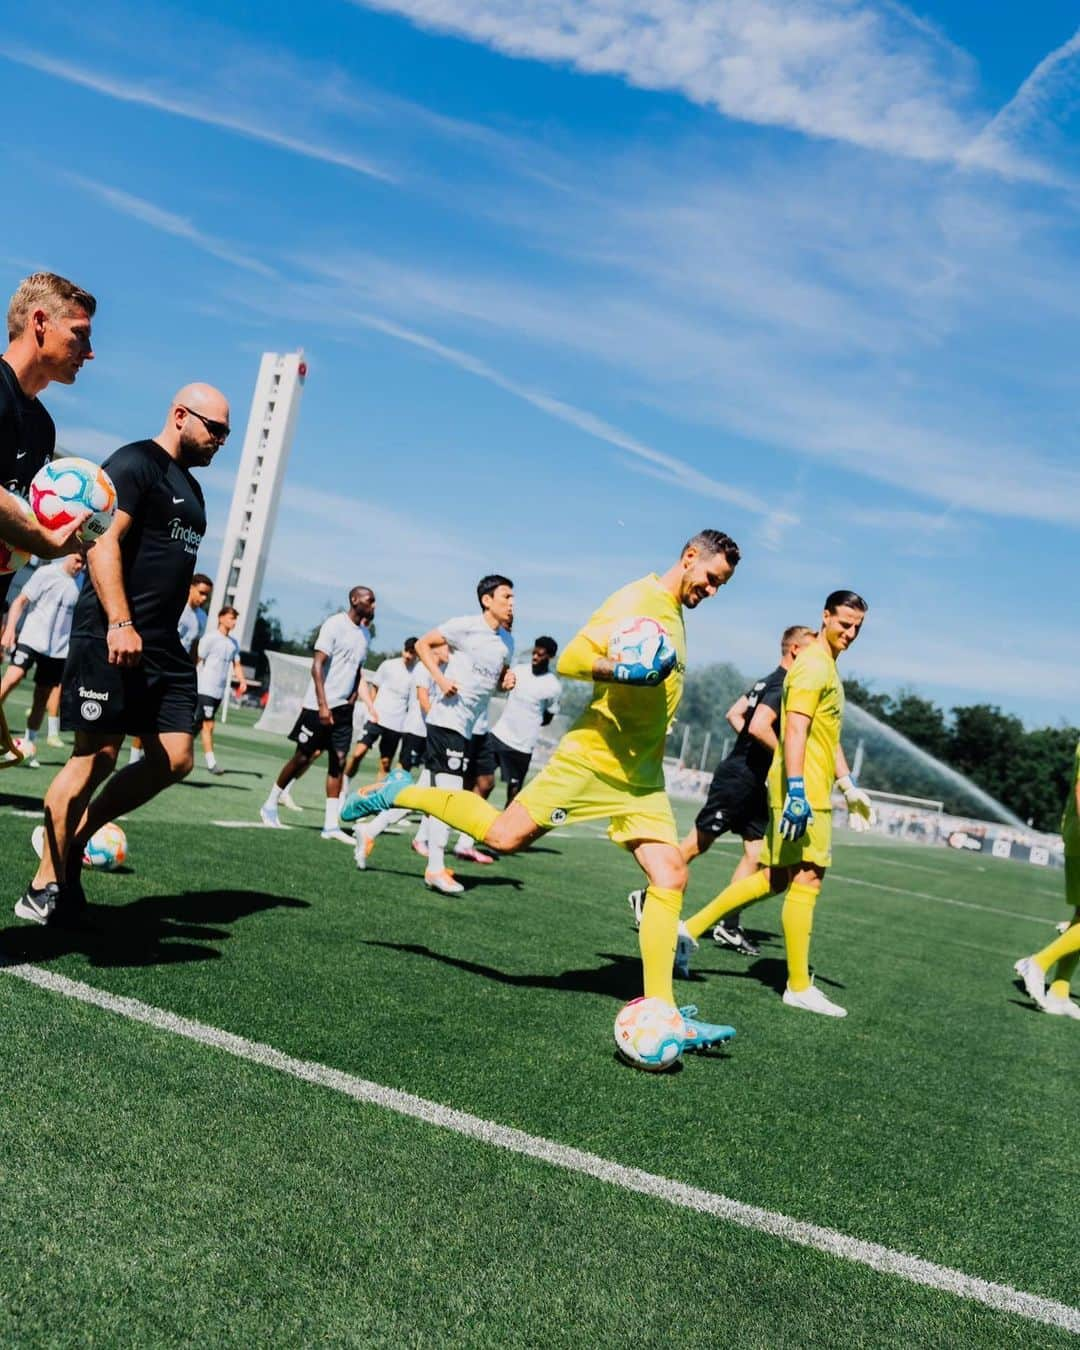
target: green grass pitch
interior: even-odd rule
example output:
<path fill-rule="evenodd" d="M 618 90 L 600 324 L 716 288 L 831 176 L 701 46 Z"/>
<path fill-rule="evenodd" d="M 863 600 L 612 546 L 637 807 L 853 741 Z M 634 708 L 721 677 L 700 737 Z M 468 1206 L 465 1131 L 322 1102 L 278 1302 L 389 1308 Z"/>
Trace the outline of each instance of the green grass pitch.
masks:
<path fill-rule="evenodd" d="M 288 833 L 216 826 L 214 820 L 252 821 L 287 748 L 238 716 L 217 737 L 226 777 L 196 773 L 127 821 L 131 871 L 88 875 L 96 932 L 66 935 L 0 919 L 0 952 L 329 1066 L 630 1165 L 1072 1305 L 1079 1301 L 1072 1126 L 1080 1031 L 1032 1010 L 1012 981 L 1012 960 L 1048 941 L 1063 910 L 1056 873 L 888 844 L 841 844 L 818 913 L 812 954 L 820 983 L 851 1011 L 843 1023 L 784 1009 L 778 900 L 746 914 L 763 947 L 755 962 L 704 944 L 679 997 L 739 1030 L 732 1047 L 655 1078 L 616 1063 L 610 1029 L 619 1004 L 639 992 L 639 963 L 625 895 L 638 875 L 632 862 L 591 827 L 554 833 L 528 853 L 485 869 L 461 864 L 467 892 L 453 900 L 426 892 L 407 835 L 382 837 L 363 875 L 343 845 L 320 841 L 322 777 L 317 765 L 295 793 L 307 808 Z M 1073 1339 L 1053 1330 L 463 1138 L 2 977 L 0 1340 L 11 1345 L 285 1344 L 426 1345 L 1053 1346 Z M 62 752 L 42 750 L 43 769 L 15 768 L 0 775 L 0 855 L 8 905 L 30 875 L 32 816 Z M 694 867 L 688 904 L 696 907 L 723 885 L 737 855 L 724 844 Z"/>

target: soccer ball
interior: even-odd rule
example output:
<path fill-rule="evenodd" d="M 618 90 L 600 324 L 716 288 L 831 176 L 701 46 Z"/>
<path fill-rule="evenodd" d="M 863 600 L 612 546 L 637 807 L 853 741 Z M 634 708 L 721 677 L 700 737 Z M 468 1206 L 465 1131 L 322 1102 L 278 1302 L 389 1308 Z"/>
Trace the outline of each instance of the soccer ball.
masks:
<path fill-rule="evenodd" d="M 30 759 L 34 758 L 34 748 L 33 743 L 22 737 L 13 737 L 11 742 L 14 753 L 9 752 L 7 757 L 10 762 L 15 762 L 15 754 L 23 758 L 19 761 L 24 763 Z"/>
<path fill-rule="evenodd" d="M 116 490 L 109 476 L 100 466 L 82 458 L 68 457 L 55 460 L 43 466 L 33 478 L 30 488 L 30 503 L 39 521 L 48 529 L 60 528 L 71 521 L 78 510 L 85 509 L 94 512 L 79 529 L 79 539 L 91 542 L 106 533 L 118 508 Z"/>
<path fill-rule="evenodd" d="M 620 1057 L 637 1068 L 657 1072 L 666 1070 L 680 1058 L 686 1033 L 684 1021 L 678 1009 L 661 999 L 641 997 L 629 1002 L 619 1011 L 614 1024 L 614 1035 L 617 1051 Z"/>
<path fill-rule="evenodd" d="M 113 822 L 100 828 L 87 842 L 84 848 L 83 859 L 84 864 L 97 868 L 112 870 L 124 864 L 127 857 L 127 842 L 125 833 L 121 827 Z"/>
<path fill-rule="evenodd" d="M 0 575 L 5 575 L 18 571 L 30 561 L 30 553 L 0 540 Z M 34 513 L 29 503 L 24 499 L 16 496 L 15 499 L 24 512 L 29 518 L 33 518 Z"/>
<path fill-rule="evenodd" d="M 647 667 L 652 665 L 658 656 L 670 659 L 674 649 L 667 631 L 657 620 L 647 617 L 637 617 L 619 622 L 609 635 L 608 652 L 609 658 L 623 664 L 639 663 Z"/>

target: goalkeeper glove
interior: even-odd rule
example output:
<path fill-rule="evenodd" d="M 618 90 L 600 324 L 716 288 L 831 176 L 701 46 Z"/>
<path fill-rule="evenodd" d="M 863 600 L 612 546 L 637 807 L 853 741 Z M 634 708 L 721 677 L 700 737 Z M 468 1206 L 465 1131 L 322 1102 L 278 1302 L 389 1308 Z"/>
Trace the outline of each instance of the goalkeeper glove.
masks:
<path fill-rule="evenodd" d="M 657 685 L 667 678 L 676 665 L 677 653 L 672 645 L 665 643 L 658 648 L 650 663 L 636 662 L 619 662 L 615 664 L 612 677 L 614 681 L 631 685 Z"/>
<path fill-rule="evenodd" d="M 780 832 L 782 838 L 789 841 L 796 841 L 802 837 L 813 817 L 813 812 L 805 794 L 805 785 L 803 777 L 790 777 L 787 783 L 787 792 L 781 817 Z"/>
<path fill-rule="evenodd" d="M 866 792 L 858 788 L 852 776 L 846 775 L 837 781 L 837 785 L 844 797 L 848 810 L 848 823 L 850 828 L 857 832 L 864 832 L 876 823 L 876 816 L 871 800 Z"/>

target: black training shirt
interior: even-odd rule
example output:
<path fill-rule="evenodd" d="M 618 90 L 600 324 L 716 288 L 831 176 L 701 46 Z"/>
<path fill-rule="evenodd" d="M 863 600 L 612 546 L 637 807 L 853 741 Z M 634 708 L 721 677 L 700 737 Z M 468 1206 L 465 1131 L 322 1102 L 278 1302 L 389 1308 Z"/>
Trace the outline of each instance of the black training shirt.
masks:
<path fill-rule="evenodd" d="M 55 427 L 51 416 L 38 399 L 28 397 L 23 391 L 11 366 L 0 357 L 0 487 L 28 499 L 30 482 L 39 469 L 52 457 L 55 446 Z M 0 608 L 3 603 L 13 578 L 12 574 L 0 576 Z"/>
<path fill-rule="evenodd" d="M 757 708 L 762 705 L 772 709 L 778 720 L 781 706 L 783 687 L 787 672 L 783 666 L 779 666 L 766 677 L 756 682 L 746 694 L 748 705 L 742 727 L 726 762 L 744 765 L 761 784 L 766 781 L 774 753 L 749 733 L 749 726 Z"/>
<path fill-rule="evenodd" d="M 198 550 L 206 527 L 204 497 L 196 480 L 155 441 L 147 439 L 121 447 L 102 465 L 117 488 L 118 508 L 132 516 L 132 523 L 120 545 L 125 589 L 135 627 L 145 645 L 157 648 L 179 646 L 177 624 L 187 601 Z M 75 612 L 72 635 L 105 637 L 108 621 L 91 582 L 85 585 Z"/>

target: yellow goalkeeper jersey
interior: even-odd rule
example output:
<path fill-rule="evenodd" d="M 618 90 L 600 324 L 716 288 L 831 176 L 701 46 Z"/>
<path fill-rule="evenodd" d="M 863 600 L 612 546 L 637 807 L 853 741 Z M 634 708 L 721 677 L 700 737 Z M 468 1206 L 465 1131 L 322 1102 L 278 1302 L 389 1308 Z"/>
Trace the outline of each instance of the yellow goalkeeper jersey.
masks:
<path fill-rule="evenodd" d="M 811 718 L 804 764 L 804 776 L 807 800 L 814 811 L 831 809 L 831 795 L 835 780 L 836 753 L 839 746 L 844 708 L 844 691 L 833 657 L 819 643 L 813 643 L 801 652 L 786 676 L 782 698 L 780 724 L 780 748 L 774 756 L 768 780 L 770 808 L 781 810 L 787 789 L 783 750 L 784 732 L 789 712 L 799 712 Z"/>
<path fill-rule="evenodd" d="M 564 650 L 558 664 L 559 674 L 571 678 L 590 679 L 595 660 L 607 657 L 610 634 L 615 625 L 633 617 L 652 617 L 664 626 L 677 652 L 677 664 L 665 681 L 655 686 L 631 686 L 613 683 L 596 683 L 590 704 L 560 743 L 559 751 L 582 760 L 600 775 L 635 788 L 663 788 L 663 758 L 667 733 L 681 699 L 686 665 L 685 628 L 681 603 L 652 574 L 619 589 L 606 600 Z"/>

